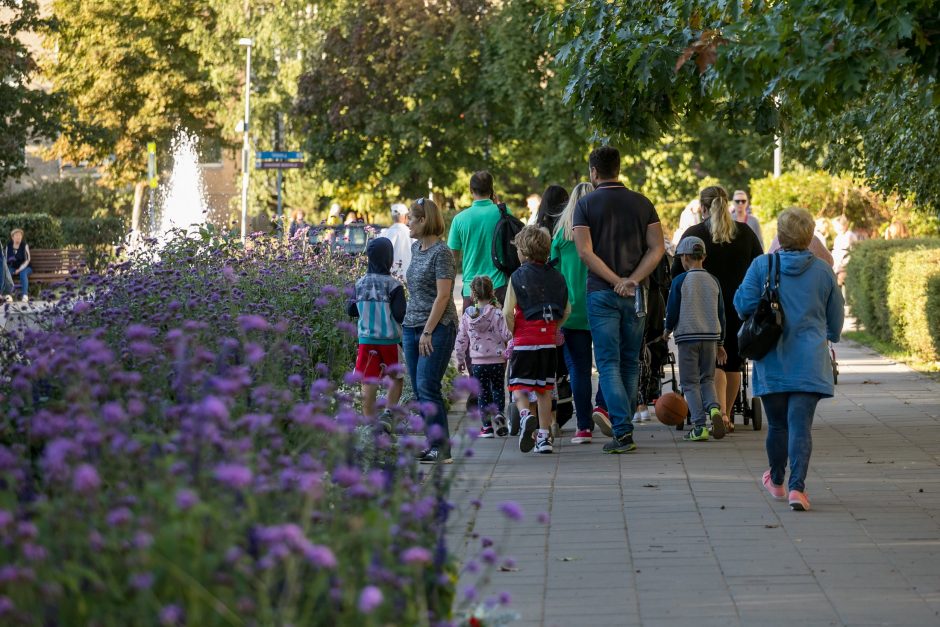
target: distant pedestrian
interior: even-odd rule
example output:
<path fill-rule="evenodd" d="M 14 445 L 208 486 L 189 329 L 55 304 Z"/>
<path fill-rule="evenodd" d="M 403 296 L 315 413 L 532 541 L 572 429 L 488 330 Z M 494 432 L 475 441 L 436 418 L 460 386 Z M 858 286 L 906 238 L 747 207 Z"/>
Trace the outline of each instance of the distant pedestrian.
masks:
<path fill-rule="evenodd" d="M 379 236 L 388 238 L 393 243 L 394 255 L 392 271 L 393 276 L 404 278 L 406 274 L 411 261 L 411 250 L 414 240 L 411 236 L 407 225 L 409 212 L 406 204 L 396 203 L 391 206 L 391 213 L 392 225 L 382 230 Z"/>
<path fill-rule="evenodd" d="M 12 279 L 19 278 L 23 302 L 28 302 L 29 277 L 32 273 L 30 250 L 28 245 L 24 239 L 24 230 L 19 228 L 14 228 L 11 232 L 10 238 L 5 248 L 6 267 Z"/>
<path fill-rule="evenodd" d="M 511 276 L 503 311 L 507 325 L 513 334 L 513 345 L 509 368 L 509 387 L 520 413 L 520 429 L 519 444 L 521 452 L 553 453 L 553 444 L 550 430 L 552 423 L 552 395 L 556 381 L 556 338 L 570 311 L 567 287 L 563 276 L 547 263 L 551 246 L 551 238 L 546 230 L 529 224 L 516 235 L 515 242 L 522 265 Z M 530 391 L 536 393 L 538 408 L 538 419 L 531 414 L 529 396 Z"/>
<path fill-rule="evenodd" d="M 687 229 L 682 239 L 692 236 L 699 237 L 705 244 L 707 254 L 702 267 L 718 279 L 721 288 L 726 319 L 726 330 L 724 346 L 727 353 L 727 362 L 718 365 L 715 374 L 715 383 L 726 431 L 734 431 L 730 416 L 741 385 L 741 373 L 744 362 L 738 351 L 737 334 L 742 322 L 734 310 L 732 299 L 753 259 L 763 254 L 760 243 L 754 232 L 744 224 L 733 220 L 728 208 L 728 194 L 721 186 L 711 186 L 701 190 L 700 199 L 705 222 Z M 672 275 L 677 276 L 683 272 L 681 261 L 677 259 L 673 261 Z"/>
<path fill-rule="evenodd" d="M 454 348 L 458 321 L 453 299 L 453 287 L 456 273 L 453 254 L 441 238 L 444 231 L 444 221 L 440 210 L 431 199 L 419 198 L 409 206 L 409 227 L 411 236 L 417 240 L 412 247 L 412 260 L 406 276 L 410 296 L 403 325 L 403 348 L 411 382 L 418 402 L 431 409 L 424 411 L 427 439 L 427 446 L 418 456 L 420 463 L 451 463 L 449 428 L 442 390 L 442 382 Z"/>
<path fill-rule="evenodd" d="M 504 437 L 509 433 L 505 416 L 505 385 L 506 363 L 505 352 L 512 335 L 507 326 L 503 313 L 495 299 L 492 282 L 486 275 L 473 278 L 471 282 L 471 293 L 475 303 L 462 314 L 455 347 L 458 370 L 463 373 L 468 367 L 465 355 L 469 354 L 472 364 L 469 368 L 471 374 L 480 384 L 480 393 L 477 398 L 482 424 L 479 438 Z"/>
<path fill-rule="evenodd" d="M 736 190 L 733 195 L 733 203 L 731 210 L 736 221 L 747 225 L 756 235 L 762 251 L 764 246 L 760 224 L 758 219 L 753 215 L 748 194 L 743 190 Z"/>
<path fill-rule="evenodd" d="M 721 288 L 716 278 L 703 269 L 703 261 L 706 256 L 705 244 L 699 237 L 691 236 L 682 240 L 677 248 L 677 254 L 685 271 L 673 279 L 667 304 L 664 339 L 674 332 L 678 353 L 679 374 L 683 392 L 691 413 L 693 427 L 683 438 L 688 441 L 707 441 L 712 434 L 718 440 L 725 436 L 724 424 L 714 385 L 715 363 L 722 364 L 728 359 L 724 348 L 725 318 Z M 712 423 L 711 432 L 705 424 L 710 416 Z"/>
<path fill-rule="evenodd" d="M 576 433 L 570 442 L 574 444 L 588 444 L 592 442 L 594 429 L 593 414 L 598 413 L 610 423 L 602 391 L 599 386 L 592 409 L 592 378 L 593 368 L 592 339 L 588 317 L 586 294 L 588 270 L 580 258 L 575 244 L 572 224 L 576 206 L 580 199 L 594 190 L 592 183 L 579 183 L 573 190 L 569 200 L 556 225 L 550 257 L 558 262 L 557 268 L 566 281 L 571 309 L 571 313 L 562 326 L 564 340 L 562 351 L 570 378 L 577 425 Z"/>
<path fill-rule="evenodd" d="M 841 215 L 833 220 L 833 224 L 836 234 L 834 239 L 832 255 L 833 259 L 832 265 L 838 283 L 840 287 L 844 286 L 847 267 L 851 249 L 857 244 L 860 239 L 857 233 L 850 227 L 850 223 L 846 216 Z"/>
<path fill-rule="evenodd" d="M 378 386 L 383 378 L 389 377 L 388 405 L 378 421 L 387 431 L 391 432 L 391 413 L 389 408 L 398 404 L 402 393 L 403 375 L 397 368 L 399 363 L 398 346 L 402 339 L 402 324 L 406 311 L 406 301 L 403 285 L 390 274 L 393 255 L 392 243 L 386 238 L 380 237 L 369 242 L 366 251 L 368 262 L 367 273 L 355 283 L 355 299 L 348 304 L 346 313 L 358 319 L 358 337 L 359 343 L 355 371 L 362 376 L 362 397 L 363 415 L 371 419 L 376 419 L 375 405 Z"/>
<path fill-rule="evenodd" d="M 304 215 L 303 211 L 298 209 L 293 212 L 289 228 L 289 238 L 293 239 L 298 232 L 308 228 L 308 224 L 304 221 Z"/>
<path fill-rule="evenodd" d="M 580 199 L 576 207 L 573 220 L 574 239 L 580 257 L 588 268 L 587 294 L 588 316 L 593 338 L 595 357 L 600 376 L 600 383 L 609 412 L 609 423 L 600 415 L 595 415 L 599 428 L 613 439 L 604 446 L 604 453 L 624 453 L 634 450 L 632 416 L 637 406 L 639 363 L 645 324 L 645 307 L 642 297 L 647 278 L 663 257 L 665 246 L 659 217 L 652 203 L 643 195 L 628 189 L 619 181 L 620 153 L 613 147 L 604 146 L 594 149 L 589 157 L 590 176 L 596 190 Z"/>
<path fill-rule="evenodd" d="M 702 222 L 702 218 L 700 202 L 697 197 L 688 203 L 680 215 L 679 223 L 671 238 L 671 241 L 677 243 L 688 228 Z"/>
<path fill-rule="evenodd" d="M 763 484 L 774 499 L 787 498 L 792 509 L 800 511 L 810 510 L 805 484 L 812 448 L 811 429 L 817 402 L 834 394 L 833 372 L 827 342 L 839 342 L 844 321 L 844 302 L 832 269 L 807 250 L 813 236 L 813 219 L 805 209 L 791 208 L 781 213 L 777 220 L 778 234 L 782 248 L 775 256 L 779 260 L 780 276 L 778 291 L 784 318 L 783 334 L 776 345 L 763 357 L 754 361 L 753 396 L 761 398 L 768 424 L 766 447 L 770 469 L 763 474 Z M 745 318 L 755 313 L 767 280 L 770 255 L 754 259 L 734 297 L 734 305 L 740 317 Z M 790 468 L 790 477 L 786 490 L 784 484 L 788 459 Z"/>
<path fill-rule="evenodd" d="M 459 260 L 464 281 L 462 292 L 464 310 L 473 304 L 470 288 L 470 281 L 475 277 L 485 275 L 490 277 L 494 286 L 494 293 L 497 300 L 502 304 L 506 291 L 507 277 L 498 270 L 492 259 L 492 250 L 495 228 L 500 216 L 492 175 L 485 171 L 478 171 L 471 176 L 469 185 L 473 202 L 471 206 L 458 213 L 452 221 L 447 243 Z"/>

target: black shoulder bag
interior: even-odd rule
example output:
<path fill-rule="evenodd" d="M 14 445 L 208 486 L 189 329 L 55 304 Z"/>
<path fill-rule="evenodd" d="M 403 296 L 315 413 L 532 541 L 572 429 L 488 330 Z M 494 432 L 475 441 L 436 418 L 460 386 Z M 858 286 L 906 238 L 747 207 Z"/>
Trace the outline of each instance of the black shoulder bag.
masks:
<path fill-rule="evenodd" d="M 739 354 L 747 359 L 758 360 L 762 358 L 772 350 L 779 340 L 783 332 L 784 318 L 784 313 L 779 300 L 780 272 L 780 261 L 778 252 L 769 256 L 768 272 L 762 295 L 755 311 L 743 324 L 738 333 Z"/>

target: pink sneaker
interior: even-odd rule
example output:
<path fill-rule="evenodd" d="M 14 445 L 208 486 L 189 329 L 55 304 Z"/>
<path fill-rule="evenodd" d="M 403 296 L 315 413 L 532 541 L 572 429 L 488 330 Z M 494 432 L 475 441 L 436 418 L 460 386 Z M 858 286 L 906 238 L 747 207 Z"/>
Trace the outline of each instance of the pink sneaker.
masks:
<path fill-rule="evenodd" d="M 592 432 L 589 430 L 578 430 L 574 436 L 571 440 L 571 444 L 590 444 L 592 441 Z"/>
<path fill-rule="evenodd" d="M 770 470 L 767 470 L 763 475 L 763 484 L 771 496 L 776 500 L 783 500 L 786 494 L 783 485 L 777 485 L 772 483 Z"/>
<path fill-rule="evenodd" d="M 600 407 L 595 407 L 592 413 L 592 418 L 595 424 L 606 437 L 613 437 L 612 425 L 607 410 Z"/>
<path fill-rule="evenodd" d="M 811 509 L 810 504 L 804 492 L 802 492 L 795 490 L 790 490 L 788 499 L 790 507 L 794 511 L 808 511 Z"/>

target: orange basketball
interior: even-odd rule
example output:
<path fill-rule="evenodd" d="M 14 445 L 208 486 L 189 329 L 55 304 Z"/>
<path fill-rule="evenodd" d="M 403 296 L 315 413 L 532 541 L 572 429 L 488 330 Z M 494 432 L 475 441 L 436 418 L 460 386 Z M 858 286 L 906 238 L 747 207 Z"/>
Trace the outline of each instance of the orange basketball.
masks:
<path fill-rule="evenodd" d="M 688 405 L 684 398 L 675 392 L 669 392 L 664 394 L 656 401 L 655 408 L 656 415 L 661 423 L 671 426 L 677 426 L 684 423 L 688 414 Z"/>

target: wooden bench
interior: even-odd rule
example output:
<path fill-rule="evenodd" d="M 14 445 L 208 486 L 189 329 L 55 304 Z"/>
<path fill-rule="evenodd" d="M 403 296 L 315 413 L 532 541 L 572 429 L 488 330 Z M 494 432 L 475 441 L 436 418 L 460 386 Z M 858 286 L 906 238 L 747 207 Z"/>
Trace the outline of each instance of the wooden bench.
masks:
<path fill-rule="evenodd" d="M 30 253 L 32 273 L 29 277 L 30 282 L 49 284 L 63 283 L 73 271 L 83 271 L 85 267 L 85 252 L 79 249 L 31 249 Z M 14 276 L 14 282 L 18 284 L 18 277 Z"/>

